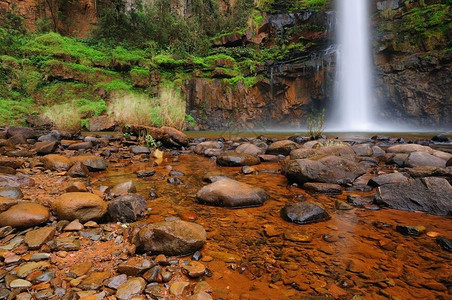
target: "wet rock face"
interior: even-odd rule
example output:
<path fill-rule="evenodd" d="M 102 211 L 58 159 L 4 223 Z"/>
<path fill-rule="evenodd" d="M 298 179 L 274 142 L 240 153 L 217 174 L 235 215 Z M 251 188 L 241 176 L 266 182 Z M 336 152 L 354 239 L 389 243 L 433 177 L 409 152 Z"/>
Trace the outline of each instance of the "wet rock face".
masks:
<path fill-rule="evenodd" d="M 263 189 L 254 187 L 231 179 L 221 179 L 210 184 L 204 187 L 197 193 L 197 197 L 200 202 L 213 205 L 236 208 L 240 207 L 261 206 L 269 197 L 267 193 Z"/>
<path fill-rule="evenodd" d="M 35 203 L 20 203 L 13 206 L 6 211 L 0 214 L 0 226 L 23 227 L 30 227 L 42 224 L 48 221 L 50 215 L 48 210 L 43 206 L 39 204 Z"/>
<path fill-rule="evenodd" d="M 301 159 L 291 160 L 285 163 L 283 167 L 283 170 L 287 178 L 292 181 L 303 184 L 303 183 L 311 181 L 318 182 L 342 184 L 353 182 L 356 178 L 366 172 L 365 168 L 361 165 L 352 161 L 340 157 L 332 156 L 328 156 L 317 160 Z"/>
<path fill-rule="evenodd" d="M 67 193 L 62 195 L 58 198 L 52 203 L 52 210 L 57 214 L 58 218 L 66 220 L 72 220 L 79 219 L 82 223 L 86 222 L 90 220 L 99 219 L 103 217 L 107 211 L 107 204 L 98 196 L 94 194 L 82 192 L 74 192 L 72 193 Z"/>
<path fill-rule="evenodd" d="M 299 224 L 306 224 L 324 221 L 330 219 L 330 216 L 321 205 L 310 201 L 306 201 L 302 202 L 298 202 L 293 204 L 286 205 L 281 211 L 281 215 L 285 220 Z"/>
<path fill-rule="evenodd" d="M 437 215 L 452 215 L 452 187 L 446 179 L 434 177 L 427 177 L 425 178 L 412 180 L 406 183 L 401 183 L 387 184 L 382 186 L 377 189 L 374 200 L 377 204 L 395 209 L 414 211 L 422 211 Z"/>
<path fill-rule="evenodd" d="M 190 254 L 200 249 L 206 243 L 206 231 L 202 226 L 197 224 L 180 220 L 175 220 L 173 221 L 157 223 L 147 225 L 141 229 L 135 242 L 138 249 L 145 252 L 149 251 L 156 254 L 174 255 L 177 256 Z"/>

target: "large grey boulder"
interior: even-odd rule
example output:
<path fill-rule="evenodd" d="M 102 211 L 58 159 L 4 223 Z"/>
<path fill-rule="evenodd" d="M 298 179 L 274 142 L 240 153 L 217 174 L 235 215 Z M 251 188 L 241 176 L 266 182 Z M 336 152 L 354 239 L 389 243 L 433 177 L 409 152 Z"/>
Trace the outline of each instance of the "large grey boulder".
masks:
<path fill-rule="evenodd" d="M 289 180 L 302 184 L 306 182 L 318 182 L 342 184 L 351 183 L 358 177 L 366 173 L 366 169 L 362 165 L 344 158 L 336 156 L 328 156 L 318 160 L 302 159 L 290 160 L 283 165 L 283 172 Z"/>
<path fill-rule="evenodd" d="M 413 211 L 422 211 L 437 215 L 452 215 L 452 187 L 446 179 L 435 177 L 427 177 L 425 178 L 412 180 L 405 183 L 400 183 L 388 184 L 378 187 L 374 198 L 374 202 L 380 205 L 395 209 Z"/>

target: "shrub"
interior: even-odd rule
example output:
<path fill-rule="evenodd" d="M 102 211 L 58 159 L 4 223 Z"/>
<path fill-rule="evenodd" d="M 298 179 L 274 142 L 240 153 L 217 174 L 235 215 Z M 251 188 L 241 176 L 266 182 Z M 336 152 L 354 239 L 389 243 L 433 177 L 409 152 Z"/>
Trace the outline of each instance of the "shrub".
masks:
<path fill-rule="evenodd" d="M 55 128 L 62 131 L 68 132 L 73 134 L 81 132 L 81 117 L 80 112 L 74 104 L 70 103 L 66 103 L 64 104 L 58 104 L 47 108 L 44 113 L 52 122 Z"/>
<path fill-rule="evenodd" d="M 87 118 L 101 115 L 107 109 L 106 104 L 104 100 L 93 101 L 86 99 L 78 99 L 73 101 L 73 103 L 77 108 L 83 118 Z"/>
<path fill-rule="evenodd" d="M 319 112 L 317 111 L 313 111 L 308 115 L 307 120 L 307 124 L 309 132 L 311 138 L 317 138 L 321 136 L 323 132 L 324 128 L 323 129 L 325 117 L 325 109 L 321 109 L 323 110 Z"/>

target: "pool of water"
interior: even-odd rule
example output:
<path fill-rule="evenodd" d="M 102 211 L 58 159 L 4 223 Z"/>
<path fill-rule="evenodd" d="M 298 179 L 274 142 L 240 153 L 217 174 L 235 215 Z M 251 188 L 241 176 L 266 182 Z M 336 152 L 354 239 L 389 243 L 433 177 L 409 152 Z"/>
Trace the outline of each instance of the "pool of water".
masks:
<path fill-rule="evenodd" d="M 207 257 L 212 250 L 240 256 L 240 261 L 227 262 L 217 259 L 202 262 L 212 271 L 212 276 L 204 279 L 214 288 L 213 297 L 227 299 L 299 299 L 303 296 L 329 294 L 341 299 L 350 299 L 354 296 L 364 296 L 359 299 L 451 299 L 452 275 L 451 254 L 443 250 L 436 244 L 434 236 L 439 235 L 450 237 L 452 230 L 452 218 L 435 216 L 424 213 L 399 211 L 389 209 L 375 210 L 356 208 L 346 211 L 335 209 L 335 200 L 346 200 L 347 195 L 373 196 L 374 192 L 348 192 L 335 196 L 311 194 L 298 187 L 291 185 L 280 172 L 280 163 L 266 163 L 255 166 L 256 174 L 243 175 L 238 167 L 218 167 L 213 159 L 192 154 L 176 156 L 167 153 L 158 166 L 153 166 L 153 159 L 122 160 L 110 165 L 109 170 L 92 176 L 91 185 L 111 185 L 132 179 L 137 187 L 138 193 L 146 196 L 153 189 L 159 197 L 147 202 L 151 212 L 147 222 L 158 222 L 170 217 L 190 218 L 205 227 L 208 234 L 208 241 L 201 252 Z M 209 172 L 218 172 L 240 181 L 265 189 L 271 197 L 262 207 L 231 209 L 198 204 L 195 193 L 205 184 L 202 179 Z M 284 221 L 280 216 L 280 210 L 287 204 L 307 199 L 319 202 L 326 207 L 332 218 L 324 222 L 306 225 L 298 225 Z M 395 231 L 395 225 L 424 225 L 429 233 L 416 237 L 404 236 Z M 172 168 L 184 172 L 181 185 L 174 185 L 167 182 L 168 174 Z M 147 179 L 136 178 L 136 170 L 155 168 L 157 174 Z M 197 136 L 212 137 L 206 132 L 187 133 L 191 137 Z M 392 167 L 381 165 L 379 171 L 392 171 Z M 221 136 L 215 131 L 215 137 Z"/>

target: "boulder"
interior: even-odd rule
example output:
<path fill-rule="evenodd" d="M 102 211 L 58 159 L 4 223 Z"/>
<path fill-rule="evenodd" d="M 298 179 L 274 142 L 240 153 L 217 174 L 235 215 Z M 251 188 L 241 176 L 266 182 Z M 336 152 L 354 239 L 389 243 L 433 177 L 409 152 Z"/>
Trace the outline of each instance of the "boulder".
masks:
<path fill-rule="evenodd" d="M 226 166 L 230 167 L 237 166 L 253 165 L 260 164 L 260 159 L 258 156 L 249 154 L 233 152 L 228 152 L 218 156 L 216 161 L 218 165 L 222 166 Z"/>
<path fill-rule="evenodd" d="M 45 155 L 53 153 L 57 149 L 58 145 L 58 142 L 54 141 L 41 141 L 43 142 L 39 142 L 35 143 L 34 147 L 37 154 L 41 155 Z"/>
<path fill-rule="evenodd" d="M 236 148 L 235 151 L 237 153 L 241 153 L 253 155 L 259 155 L 264 154 L 264 150 L 263 150 L 257 146 L 251 143 L 244 143 Z"/>
<path fill-rule="evenodd" d="M 301 224 L 306 224 L 329 220 L 331 217 L 325 210 L 322 205 L 309 201 L 305 201 L 286 205 L 285 207 L 281 209 L 281 216 L 286 220 L 294 223 Z"/>
<path fill-rule="evenodd" d="M 61 139 L 61 135 L 59 131 L 57 130 L 52 130 L 51 132 L 45 135 L 40 136 L 38 139 L 39 142 L 50 141 L 57 141 Z"/>
<path fill-rule="evenodd" d="M 150 251 L 154 254 L 164 254 L 170 256 L 181 256 L 190 254 L 200 249 L 206 242 L 206 231 L 202 226 L 195 223 L 178 220 L 171 221 L 149 224 L 140 229 L 137 237 L 134 241 L 138 249 L 145 252 Z"/>
<path fill-rule="evenodd" d="M 305 147 L 293 150 L 290 154 L 290 159 L 306 159 L 317 160 L 327 156 L 337 156 L 345 158 L 354 161 L 356 160 L 356 155 L 354 151 L 351 146 L 343 144 L 345 145 L 336 145 L 319 147 L 309 148 Z"/>
<path fill-rule="evenodd" d="M 236 181 L 236 180 L 226 178 L 214 182 L 202 188 L 197 194 L 197 199 L 202 203 L 226 207 L 231 207 L 235 208 L 240 207 L 261 206 L 265 200 L 269 198 L 268 194 L 263 189 L 254 187 L 250 185 Z"/>
<path fill-rule="evenodd" d="M 102 171 L 106 169 L 107 169 L 108 165 L 107 161 L 101 157 L 93 155 L 84 155 L 80 156 L 75 156 L 70 158 L 70 161 L 74 164 L 78 162 L 82 163 L 87 167 L 89 171 Z"/>
<path fill-rule="evenodd" d="M 283 141 L 278 141 L 271 144 L 269 146 L 266 151 L 266 154 L 274 155 L 278 155 L 280 154 L 285 156 L 289 155 L 292 150 L 297 149 L 298 145 L 294 142 L 290 140 L 281 140 Z"/>
<path fill-rule="evenodd" d="M 200 155 L 212 156 L 208 154 L 210 154 L 213 152 L 218 152 L 219 155 L 224 147 L 224 145 L 222 142 L 214 141 L 206 141 L 200 143 L 194 148 L 194 152 Z M 216 151 L 211 151 L 214 150 Z"/>
<path fill-rule="evenodd" d="M 41 160 L 44 165 L 45 168 L 54 171 L 59 171 L 57 172 L 66 171 L 72 166 L 72 162 L 66 157 L 61 155 L 55 154 L 49 154 L 45 156 L 41 158 Z"/>
<path fill-rule="evenodd" d="M 395 209 L 413 211 L 422 211 L 437 215 L 452 215 L 452 187 L 446 179 L 434 177 L 428 177 L 420 179 L 415 179 L 407 182 L 388 184 L 378 187 L 374 198 L 374 202 L 380 205 Z"/>
<path fill-rule="evenodd" d="M 359 176 L 366 173 L 366 169 L 361 165 L 355 162 L 336 156 L 329 156 L 316 160 L 302 159 L 290 160 L 283 165 L 283 172 L 289 180 L 302 184 L 312 181 L 317 182 L 344 184 L 351 183 Z"/>
<path fill-rule="evenodd" d="M 12 136 L 8 139 L 8 143 L 9 142 L 15 145 L 19 145 L 24 144 L 22 145 L 28 144 L 27 138 L 24 136 L 20 134 L 15 134 L 17 135 Z"/>
<path fill-rule="evenodd" d="M 419 167 L 428 166 L 445 167 L 446 165 L 446 161 L 427 152 L 426 152 L 416 151 L 418 152 L 413 152 L 409 154 L 408 158 L 404 161 L 404 166 L 409 167 Z"/>
<path fill-rule="evenodd" d="M 368 185 L 375 187 L 381 186 L 386 184 L 399 183 L 404 183 L 408 182 L 408 178 L 402 174 L 398 172 L 394 172 L 396 173 L 383 174 L 375 177 L 369 180 Z"/>
<path fill-rule="evenodd" d="M 36 226 L 44 223 L 48 220 L 50 215 L 48 210 L 43 206 L 39 204 L 30 202 L 28 203 L 20 203 L 13 206 L 6 211 L 0 214 L 0 226 L 23 227 L 27 227 L 25 228 Z"/>
<path fill-rule="evenodd" d="M 114 130 L 115 126 L 115 121 L 111 118 L 107 116 L 100 116 L 96 117 L 93 117 L 89 119 L 89 130 L 92 132 L 106 131 L 110 131 Z"/>
<path fill-rule="evenodd" d="M 19 168 L 23 166 L 25 162 L 23 159 L 14 158 L 4 157 L 0 157 L 0 166 L 7 167 L 9 167 L 15 169 Z"/>
<path fill-rule="evenodd" d="M 402 153 L 421 152 L 426 152 L 430 153 L 434 150 L 428 146 L 424 146 L 416 144 L 402 144 L 398 145 L 395 145 L 388 148 L 387 147 L 387 152 L 390 153 Z"/>
<path fill-rule="evenodd" d="M 356 155 L 361 156 L 372 156 L 373 154 L 372 145 L 368 144 L 360 144 L 352 146 L 352 148 L 356 154 Z"/>
<path fill-rule="evenodd" d="M 103 217 L 107 211 L 107 203 L 98 196 L 94 194 L 83 192 L 72 192 L 63 194 L 52 203 L 52 210 L 55 212 L 59 219 L 68 220 L 72 220 L 79 219 L 83 223 L 92 220 L 99 219 Z"/>
<path fill-rule="evenodd" d="M 135 194 L 128 194 L 121 196 L 114 199 L 108 203 L 108 213 L 111 218 L 115 221 L 126 222 L 133 222 L 137 221 L 139 217 L 143 215 L 146 211 L 147 207 L 147 203 L 145 199 L 141 195 Z"/>
<path fill-rule="evenodd" d="M 11 127 L 7 129 L 7 136 L 10 137 L 14 136 L 19 134 L 23 136 L 27 139 L 31 139 L 35 137 L 35 133 L 33 128 L 27 127 Z"/>
<path fill-rule="evenodd" d="M 89 177 L 89 171 L 87 167 L 82 163 L 80 162 L 76 162 L 69 170 L 67 173 L 68 176 L 75 178 L 80 177 L 80 178 L 84 178 Z"/>

